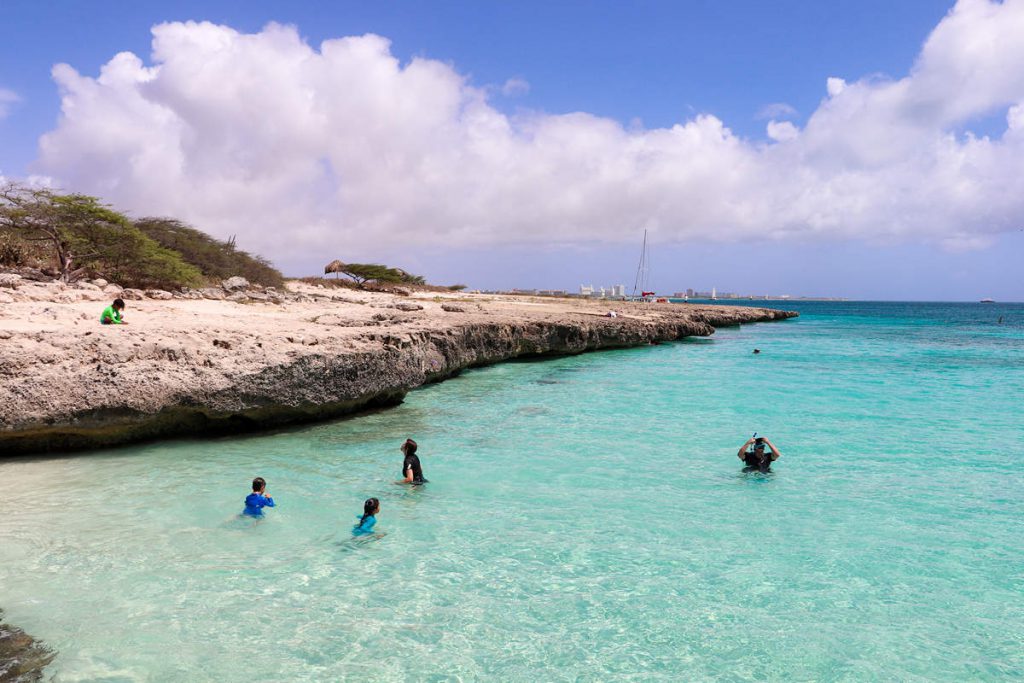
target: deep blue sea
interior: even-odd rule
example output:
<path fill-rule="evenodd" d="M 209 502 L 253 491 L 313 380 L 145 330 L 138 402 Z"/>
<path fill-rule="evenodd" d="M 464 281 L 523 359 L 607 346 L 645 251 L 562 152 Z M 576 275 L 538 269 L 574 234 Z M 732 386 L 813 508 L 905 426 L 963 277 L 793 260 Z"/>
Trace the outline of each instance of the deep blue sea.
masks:
<path fill-rule="evenodd" d="M 1024 672 L 1024 304 L 790 302 L 802 315 L 791 321 L 720 329 L 712 338 L 479 369 L 411 393 L 400 407 L 350 419 L 256 436 L 165 442 L 72 457 L 0 461 L 0 604 L 9 620 L 51 644 L 59 653 L 47 674 L 55 681 L 683 681 L 911 681 L 1020 680 Z M 782 454 L 770 473 L 743 472 L 736 450 L 755 431 L 770 438 Z M 261 521 L 237 518 L 250 481 L 260 474 L 279 504 Z M 404 438 L 417 439 L 428 484 L 418 489 L 397 486 Z M 374 537 L 352 539 L 351 528 L 368 495 L 382 500 Z"/>

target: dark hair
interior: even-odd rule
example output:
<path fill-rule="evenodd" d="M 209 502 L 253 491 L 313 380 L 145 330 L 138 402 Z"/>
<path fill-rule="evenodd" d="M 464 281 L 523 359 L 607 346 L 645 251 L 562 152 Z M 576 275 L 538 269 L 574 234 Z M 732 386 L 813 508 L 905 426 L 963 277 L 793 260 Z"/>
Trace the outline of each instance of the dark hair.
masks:
<path fill-rule="evenodd" d="M 112 304 L 114 308 L 123 309 L 125 308 L 125 304 L 123 300 L 120 298 L 116 298 L 113 302 L 113 304 Z"/>
<path fill-rule="evenodd" d="M 762 437 L 756 437 L 755 440 L 755 447 L 760 446 L 764 447 L 764 438 Z"/>
<path fill-rule="evenodd" d="M 358 526 L 362 526 L 368 517 L 373 516 L 379 509 L 379 501 L 377 498 L 371 497 L 364 502 L 364 512 Z"/>
<path fill-rule="evenodd" d="M 403 449 L 406 455 L 414 455 L 416 452 L 418 447 L 416 442 L 411 439 L 407 439 L 403 445 Z"/>
<path fill-rule="evenodd" d="M 256 477 L 252 483 L 252 489 L 254 492 L 258 492 L 264 489 L 266 485 L 265 479 L 261 477 Z"/>

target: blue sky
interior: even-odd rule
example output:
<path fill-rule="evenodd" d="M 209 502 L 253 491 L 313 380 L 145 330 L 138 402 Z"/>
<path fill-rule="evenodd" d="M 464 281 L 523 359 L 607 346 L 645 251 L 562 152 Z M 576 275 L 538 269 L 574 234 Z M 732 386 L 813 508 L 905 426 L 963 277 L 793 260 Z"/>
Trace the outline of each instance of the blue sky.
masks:
<path fill-rule="evenodd" d="M 1024 234 L 1009 226 L 1021 216 L 1019 204 L 983 194 L 929 214 L 928 197 L 902 205 L 891 197 L 870 195 L 871 209 L 848 225 L 813 205 L 782 220 L 766 200 L 733 212 L 738 197 L 794 166 L 810 179 L 830 173 L 850 141 L 836 142 L 827 116 L 856 91 L 870 104 L 892 97 L 883 89 L 916 71 L 946 76 L 944 59 L 967 35 L 998 42 L 994 27 L 1007 19 L 968 15 L 922 58 L 922 46 L 953 6 L 948 2 L 670 2 L 440 3 L 273 2 L 84 3 L 6 1 L 0 36 L 0 163 L 6 178 L 46 175 L 62 187 L 92 192 L 133 213 L 172 213 L 271 258 L 292 275 L 315 272 L 326 253 L 348 260 L 390 260 L 438 281 L 461 281 L 476 287 L 558 287 L 631 281 L 644 226 L 653 228 L 655 286 L 662 291 L 716 286 L 720 290 L 897 299 L 1024 299 L 1014 264 L 1024 250 Z M 168 139 L 118 134 L 111 111 L 136 119 L 132 97 L 139 93 L 175 111 L 192 129 L 211 118 L 191 119 L 183 104 L 204 98 L 195 88 L 203 59 L 185 57 L 193 38 L 166 38 L 168 62 L 181 59 L 182 80 L 169 85 L 140 84 L 129 98 L 123 89 L 104 87 L 95 98 L 87 85 L 118 52 L 133 52 L 145 68 L 153 65 L 153 25 L 202 20 L 261 38 L 269 21 L 291 26 L 315 54 L 322 41 L 371 33 L 391 41 L 384 54 L 406 68 L 414 58 L 436 66 L 426 77 L 398 82 L 358 81 L 385 108 L 393 88 L 424 88 L 422 111 L 448 111 L 432 94 L 451 91 L 460 103 L 452 121 L 436 123 L 440 132 L 466 124 L 443 151 L 506 123 L 513 131 L 494 144 L 516 148 L 462 178 L 410 199 L 429 169 L 441 173 L 453 160 L 407 135 L 433 135 L 426 123 L 401 119 L 375 143 L 380 113 L 358 119 L 344 102 L 330 112 L 349 127 L 342 139 L 324 131 L 322 155 L 315 138 L 294 168 L 328 167 L 302 183 L 326 188 L 301 198 L 302 208 L 276 216 L 274 224 L 239 218 L 252 200 L 240 195 L 235 206 L 224 198 L 242 192 L 230 184 L 202 202 L 176 204 L 145 183 L 125 169 L 137 150 L 151 150 Z M 995 76 L 982 101 L 922 124 L 922 130 L 955 136 L 1003 137 L 1010 107 L 1022 94 Z M 722 150 L 742 147 L 740 157 L 707 171 L 725 153 L 701 145 L 675 149 L 663 133 L 704 116 L 729 130 L 725 140 L 705 126 Z M 595 188 L 575 168 L 605 171 L 621 157 L 619 145 L 646 147 L 636 168 L 648 173 L 630 188 L 633 170 L 615 170 L 607 183 Z M 261 108 L 294 96 L 285 81 L 304 77 L 297 71 L 267 85 L 267 98 L 237 103 L 236 120 L 260 119 Z M 547 170 L 549 180 L 506 192 L 501 178 L 512 158 Z M 564 203 L 567 194 L 587 203 L 620 187 L 638 198 L 609 206 L 607 222 Z M 879 164 L 858 159 L 855 172 L 865 174 L 865 196 L 892 182 L 900 159 Z M 61 62 L 78 72 L 60 83 L 76 112 L 60 121 L 60 90 L 50 71 Z M 267 38 L 248 59 L 286 59 L 288 40 Z M 259 136 L 224 149 L 236 173 L 247 150 L 275 143 Z M 480 92 L 486 100 L 487 126 L 469 130 L 465 115 Z M 309 87 L 325 99 L 349 95 L 332 79 Z M 390 156 L 396 138 L 409 147 L 395 152 L 397 171 L 382 175 L 375 163 Z M 266 115 L 274 132 L 303 113 L 290 110 Z M 731 179 L 731 168 L 749 163 L 767 166 L 741 181 Z M 1005 61 L 980 65 L 990 72 L 1023 68 L 1008 54 Z M 842 172 L 808 194 L 836 193 Z M 921 168 L 941 179 L 952 173 L 932 159 Z M 213 161 L 184 153 L 186 167 L 207 169 Z M 716 197 L 690 221 L 688 209 L 703 196 Z M 287 248 L 276 248 L 287 221 L 296 222 Z M 517 222 L 506 216 L 534 200 L 538 206 Z M 799 197 L 798 179 L 771 193 Z M 542 155 L 548 129 L 559 158 Z M 470 193 L 478 212 L 453 210 Z M 856 86 L 826 92 L 828 77 Z M 869 116 L 870 125 L 892 129 L 891 118 Z M 371 150 L 356 160 L 350 151 L 364 139 Z M 665 157 L 652 172 L 643 161 L 651 153 Z M 868 125 L 857 119 L 839 118 L 843 128 Z M 990 170 L 995 178 L 1005 177 L 1009 161 Z M 842 206 L 861 206 L 857 196 L 841 196 Z M 44 134 L 53 134 L 46 154 L 38 149 Z M 530 175 L 530 168 L 511 168 L 516 179 Z M 588 115 L 582 122 L 561 116 L 575 111 Z M 774 118 L 779 132 L 770 137 L 765 126 Z M 223 77 L 246 69 L 236 61 Z M 983 214 L 987 225 L 979 228 L 971 217 Z M 900 196 L 921 194 L 909 183 Z M 302 130 L 281 137 L 301 140 Z"/>

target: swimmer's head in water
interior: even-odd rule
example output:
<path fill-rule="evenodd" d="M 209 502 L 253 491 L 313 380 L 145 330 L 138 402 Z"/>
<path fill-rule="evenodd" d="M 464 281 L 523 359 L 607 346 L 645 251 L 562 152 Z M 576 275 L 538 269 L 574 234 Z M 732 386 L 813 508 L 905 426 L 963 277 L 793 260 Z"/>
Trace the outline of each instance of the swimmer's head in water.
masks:
<path fill-rule="evenodd" d="M 755 438 L 754 449 L 757 450 L 762 450 L 765 448 L 764 439 L 760 437 Z"/>
<path fill-rule="evenodd" d="M 264 478 L 260 477 L 256 477 L 252 483 L 252 488 L 253 492 L 261 492 L 265 489 L 266 485 Z"/>
<path fill-rule="evenodd" d="M 368 498 L 364 503 L 364 512 L 358 526 L 361 526 L 365 523 L 368 517 L 372 516 L 378 513 L 380 508 L 379 500 L 376 498 Z"/>
<path fill-rule="evenodd" d="M 402 452 L 406 455 L 414 455 L 416 452 L 418 447 L 416 442 L 411 439 L 407 439 L 401 448 Z"/>

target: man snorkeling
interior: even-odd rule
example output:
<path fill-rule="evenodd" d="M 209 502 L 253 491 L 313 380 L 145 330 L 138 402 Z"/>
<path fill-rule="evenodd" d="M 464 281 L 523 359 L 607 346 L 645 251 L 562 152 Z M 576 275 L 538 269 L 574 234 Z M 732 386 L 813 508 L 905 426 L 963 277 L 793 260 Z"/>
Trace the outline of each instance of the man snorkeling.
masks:
<path fill-rule="evenodd" d="M 781 454 L 775 446 L 766 437 L 757 437 L 756 433 L 738 450 L 738 458 L 744 462 L 748 468 L 766 472 L 770 470 L 771 463 L 779 458 Z"/>

